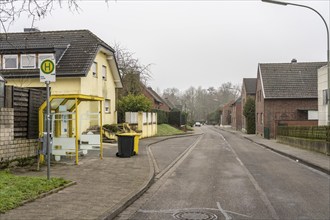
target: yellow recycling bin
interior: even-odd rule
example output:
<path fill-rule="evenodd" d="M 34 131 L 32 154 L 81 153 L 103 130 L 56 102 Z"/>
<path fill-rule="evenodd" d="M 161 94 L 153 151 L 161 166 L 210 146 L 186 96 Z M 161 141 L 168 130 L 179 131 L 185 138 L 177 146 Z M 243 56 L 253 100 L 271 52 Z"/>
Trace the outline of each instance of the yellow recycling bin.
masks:
<path fill-rule="evenodd" d="M 140 134 L 135 134 L 134 139 L 134 153 L 137 154 L 138 154 L 139 146 L 139 144 Z"/>
<path fill-rule="evenodd" d="M 134 133 L 120 133 L 122 134 L 117 134 L 118 138 L 118 152 L 116 155 L 119 157 L 129 157 L 138 154 L 139 142 L 139 140 L 140 134 Z"/>

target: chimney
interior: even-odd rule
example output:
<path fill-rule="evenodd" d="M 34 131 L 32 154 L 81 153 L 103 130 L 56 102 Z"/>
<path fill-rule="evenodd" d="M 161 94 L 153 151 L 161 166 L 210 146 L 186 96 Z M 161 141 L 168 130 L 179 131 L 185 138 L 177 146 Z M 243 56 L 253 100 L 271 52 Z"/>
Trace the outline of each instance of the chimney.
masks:
<path fill-rule="evenodd" d="M 37 28 L 24 28 L 24 32 L 26 33 L 33 32 L 39 32 L 41 31 Z"/>
<path fill-rule="evenodd" d="M 293 58 L 291 61 L 291 63 L 297 63 L 297 59 Z"/>

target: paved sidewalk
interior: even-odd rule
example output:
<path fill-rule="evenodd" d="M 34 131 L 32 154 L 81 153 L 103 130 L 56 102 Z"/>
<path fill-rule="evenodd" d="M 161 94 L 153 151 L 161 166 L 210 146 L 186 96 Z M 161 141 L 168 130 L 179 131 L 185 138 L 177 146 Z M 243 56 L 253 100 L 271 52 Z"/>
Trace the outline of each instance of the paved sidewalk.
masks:
<path fill-rule="evenodd" d="M 319 170 L 325 173 L 330 174 L 330 156 L 323 154 L 291 146 L 283 144 L 277 142 L 273 139 L 265 139 L 259 136 L 253 134 L 251 135 L 243 133 L 239 131 L 236 131 L 230 128 L 224 127 L 219 128 L 221 129 L 233 133 L 240 135 L 245 138 L 262 146 L 281 154 L 291 158 L 299 162 Z"/>
<path fill-rule="evenodd" d="M 0 215 L 0 220 L 7 219 L 80 219 L 111 219 L 136 196 L 150 185 L 154 175 L 153 165 L 149 158 L 147 151 L 147 145 L 153 142 L 160 140 L 160 138 L 152 138 L 140 140 L 139 155 L 129 158 L 119 158 L 114 155 L 117 153 L 117 145 L 104 144 L 104 157 L 102 161 L 98 157 L 98 151 L 81 159 L 79 165 L 70 165 L 56 164 L 51 166 L 51 177 L 62 177 L 76 182 L 76 184 L 58 192 L 36 200 Z M 40 172 L 32 171 L 21 173 L 22 175 L 41 176 L 46 176 L 46 169 L 44 166 Z"/>

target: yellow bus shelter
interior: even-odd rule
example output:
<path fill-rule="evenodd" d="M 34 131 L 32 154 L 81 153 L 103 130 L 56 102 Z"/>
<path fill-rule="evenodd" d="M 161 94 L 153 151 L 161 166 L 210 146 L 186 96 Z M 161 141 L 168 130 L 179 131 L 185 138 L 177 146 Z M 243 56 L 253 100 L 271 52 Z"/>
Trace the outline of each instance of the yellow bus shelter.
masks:
<path fill-rule="evenodd" d="M 80 136 L 79 131 L 79 114 L 78 107 L 81 102 L 85 101 L 92 102 L 96 102 L 95 101 L 99 103 L 99 112 L 100 118 L 99 122 L 100 132 L 100 158 L 103 158 L 102 133 L 103 133 L 102 128 L 102 118 L 103 112 L 102 103 L 105 99 L 103 97 L 93 96 L 78 94 L 64 94 L 62 95 L 51 95 L 49 98 L 51 112 L 55 112 L 54 118 L 55 117 L 59 116 L 55 113 L 59 112 L 61 107 L 64 107 L 69 114 L 68 115 L 69 118 L 68 123 L 68 130 L 69 130 L 68 134 L 71 138 L 74 138 L 74 142 L 75 148 L 74 152 L 75 154 L 75 163 L 78 164 L 79 160 L 79 140 Z M 45 122 L 45 110 L 47 106 L 47 102 L 44 102 L 39 109 L 39 137 L 42 137 L 45 130 L 44 128 Z M 61 133 L 61 124 L 55 121 L 57 125 L 53 131 L 54 137 Z M 40 161 L 43 161 L 43 155 L 40 155 Z M 72 116 L 74 116 L 75 120 L 72 120 Z M 75 128 L 73 134 L 73 127 Z"/>

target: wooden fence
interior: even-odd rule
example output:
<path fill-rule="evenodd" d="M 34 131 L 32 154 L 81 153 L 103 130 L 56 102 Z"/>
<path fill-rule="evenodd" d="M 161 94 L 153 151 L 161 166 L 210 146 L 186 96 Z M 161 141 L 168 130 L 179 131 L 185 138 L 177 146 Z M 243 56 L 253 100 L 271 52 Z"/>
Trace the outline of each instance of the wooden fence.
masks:
<path fill-rule="evenodd" d="M 29 139 L 38 138 L 38 111 L 40 106 L 46 99 L 46 92 L 45 88 L 23 88 L 11 86 L 6 86 L 5 95 L 5 108 L 14 108 L 14 138 L 25 138 Z"/>

